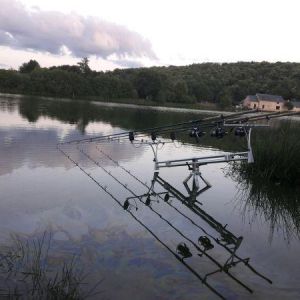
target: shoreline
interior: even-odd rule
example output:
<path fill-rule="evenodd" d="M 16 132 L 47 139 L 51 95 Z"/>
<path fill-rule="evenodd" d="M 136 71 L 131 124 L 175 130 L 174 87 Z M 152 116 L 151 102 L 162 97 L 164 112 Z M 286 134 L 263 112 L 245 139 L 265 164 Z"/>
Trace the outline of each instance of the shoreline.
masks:
<path fill-rule="evenodd" d="M 120 107 L 138 109 L 136 108 L 147 110 L 155 110 L 163 112 L 165 111 L 168 112 L 184 113 L 205 114 L 218 114 L 229 115 L 233 113 L 233 112 L 224 111 L 206 110 L 195 109 L 187 108 L 182 108 L 163 106 L 149 106 L 145 105 L 129 104 L 112 102 L 90 101 L 91 104 L 98 105 L 108 107 Z"/>
<path fill-rule="evenodd" d="M 18 94 L 1 93 L 0 91 L 0 97 L 8 97 L 14 99 L 20 99 L 24 97 L 31 97 L 38 98 L 49 101 L 56 101 L 69 102 L 78 101 L 82 103 L 88 103 L 94 105 L 102 106 L 107 107 L 117 107 L 133 109 L 151 110 L 163 112 L 186 113 L 214 115 L 222 114 L 225 115 L 230 115 L 236 112 L 230 111 L 210 110 L 202 109 L 186 108 L 166 106 L 157 106 L 133 104 L 128 103 L 108 102 L 94 101 L 96 100 L 80 99 L 60 98 L 41 96 L 34 96 Z M 298 116 L 283 116 L 279 119 L 289 119 L 295 121 L 300 121 L 300 115 Z M 257 114 L 264 113 L 262 112 L 258 112 Z"/>
<path fill-rule="evenodd" d="M 0 96 L 7 97 L 15 99 L 19 99 L 25 97 L 32 97 L 39 98 L 44 100 L 69 102 L 74 101 L 87 102 L 91 104 L 96 105 L 108 107 L 118 107 L 138 109 L 151 110 L 155 110 L 163 112 L 189 113 L 198 114 L 212 114 L 210 115 L 218 114 L 229 115 L 235 112 L 229 112 L 231 111 L 210 110 L 202 109 L 186 108 L 167 106 L 157 106 L 133 104 L 128 103 L 110 102 L 105 102 L 92 100 L 80 99 L 60 98 L 41 96 L 35 96 L 18 94 L 2 93 L 0 91 Z"/>

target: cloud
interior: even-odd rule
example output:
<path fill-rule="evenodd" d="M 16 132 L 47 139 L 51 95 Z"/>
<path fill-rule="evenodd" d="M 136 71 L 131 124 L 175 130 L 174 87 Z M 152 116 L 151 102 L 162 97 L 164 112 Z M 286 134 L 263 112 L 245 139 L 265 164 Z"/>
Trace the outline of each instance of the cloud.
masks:
<path fill-rule="evenodd" d="M 8 69 L 11 67 L 9 65 L 2 63 L 0 63 L 0 69 Z"/>
<path fill-rule="evenodd" d="M 0 45 L 6 46 L 17 49 L 30 50 L 55 54 L 62 54 L 69 53 L 74 56 L 79 57 L 94 56 L 106 59 L 109 55 L 115 55 L 120 59 L 127 57 L 139 57 L 156 58 L 150 42 L 139 34 L 130 30 L 123 26 L 102 20 L 96 17 L 84 17 L 74 13 L 66 14 L 55 11 L 43 11 L 36 9 L 30 11 L 25 8 L 23 4 L 16 0 L 0 0 Z"/>
<path fill-rule="evenodd" d="M 112 62 L 110 63 L 116 64 L 121 67 L 128 68 L 136 68 L 143 67 L 144 65 L 144 63 L 138 59 L 136 59 L 134 60 L 127 56 L 125 56 L 121 58 L 114 54 L 107 57 L 107 61 Z"/>
<path fill-rule="evenodd" d="M 135 60 L 131 60 L 123 59 L 125 60 L 120 59 L 119 60 L 113 61 L 111 62 L 114 62 L 120 66 L 122 67 L 129 68 L 137 68 L 144 67 L 144 64 L 141 62 Z"/>

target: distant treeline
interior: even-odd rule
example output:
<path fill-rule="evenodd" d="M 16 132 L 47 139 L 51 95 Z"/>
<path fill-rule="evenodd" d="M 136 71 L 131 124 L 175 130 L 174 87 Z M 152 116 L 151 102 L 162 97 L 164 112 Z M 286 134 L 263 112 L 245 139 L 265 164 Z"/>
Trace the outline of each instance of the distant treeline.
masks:
<path fill-rule="evenodd" d="M 204 63 L 178 67 L 174 66 L 128 69 L 118 69 L 107 72 L 97 72 L 90 69 L 87 57 L 76 65 L 65 65 L 46 68 L 41 68 L 35 59 L 23 64 L 18 71 L 14 70 L 0 70 L 0 92 L 45 96 L 76 98 L 94 97 L 99 100 L 110 101 L 121 99 L 142 99 L 162 104 L 166 102 L 187 104 L 204 102 L 216 104 L 222 107 L 227 107 L 239 103 L 248 94 L 264 93 L 281 95 L 286 99 L 300 99 L 300 63 L 239 62 L 235 63 Z"/>

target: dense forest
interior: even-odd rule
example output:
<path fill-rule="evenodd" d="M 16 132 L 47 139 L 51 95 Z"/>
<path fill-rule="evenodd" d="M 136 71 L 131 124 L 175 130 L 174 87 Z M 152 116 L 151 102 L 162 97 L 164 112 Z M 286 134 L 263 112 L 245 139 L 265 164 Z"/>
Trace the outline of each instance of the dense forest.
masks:
<path fill-rule="evenodd" d="M 88 59 L 84 58 L 76 65 L 65 65 L 46 68 L 41 68 L 38 62 L 34 60 L 25 63 L 17 70 L 0 70 L 0 92 L 32 95 L 77 98 L 92 98 L 104 101 L 111 101 L 121 99 L 129 99 L 138 101 L 142 99 L 147 102 L 162 104 L 167 103 L 180 103 L 184 104 L 203 103 L 212 103 L 224 108 L 237 104 L 249 94 L 264 93 L 281 95 L 286 99 L 300 99 L 300 63 L 241 62 L 235 63 L 204 63 L 185 66 L 153 67 L 149 68 L 121 69 L 105 72 L 97 72 L 90 69 Z"/>

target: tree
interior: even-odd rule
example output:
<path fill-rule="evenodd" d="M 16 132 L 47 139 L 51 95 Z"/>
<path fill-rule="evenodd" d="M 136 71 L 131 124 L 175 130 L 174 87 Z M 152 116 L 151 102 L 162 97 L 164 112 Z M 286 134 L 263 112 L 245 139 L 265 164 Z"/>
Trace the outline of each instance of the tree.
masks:
<path fill-rule="evenodd" d="M 284 105 L 288 110 L 292 110 L 294 107 L 293 103 L 290 101 L 286 101 Z"/>
<path fill-rule="evenodd" d="M 79 70 L 80 68 L 81 73 L 86 74 L 92 73 L 91 72 L 91 70 L 89 66 L 89 59 L 86 57 L 84 57 L 81 61 L 77 63 L 79 66 Z"/>
<path fill-rule="evenodd" d="M 219 104 L 221 108 L 227 108 L 231 106 L 232 106 L 232 97 L 231 93 L 227 90 L 225 90 L 220 96 L 220 100 Z"/>
<path fill-rule="evenodd" d="M 173 100 L 174 102 L 185 103 L 189 103 L 193 102 L 193 98 L 188 95 L 188 87 L 185 81 L 181 80 L 177 82 L 176 82 L 174 86 L 174 96 Z"/>
<path fill-rule="evenodd" d="M 31 60 L 27 63 L 24 63 L 20 66 L 19 71 L 22 73 L 30 73 L 35 70 L 38 69 L 40 69 L 40 67 L 39 63 L 35 60 Z"/>
<path fill-rule="evenodd" d="M 287 99 L 300 99 L 300 63 L 292 63 L 241 62 L 235 63 L 211 63 L 195 64 L 188 66 L 180 66 L 122 69 L 105 72 L 97 72 L 90 69 L 89 64 L 89 59 L 85 57 L 78 64 L 71 66 L 65 65 L 48 68 L 40 68 L 38 62 L 32 60 L 20 66 L 20 71 L 0 70 L 0 92 L 53 96 L 74 97 L 96 96 L 100 99 L 127 99 L 131 98 L 148 99 L 158 103 L 167 102 L 173 102 L 188 103 L 205 101 L 220 105 L 225 108 L 238 103 L 248 95 L 253 95 L 257 93 L 280 95 Z"/>
<path fill-rule="evenodd" d="M 143 69 L 137 73 L 134 81 L 134 85 L 137 91 L 140 98 L 152 100 L 156 101 L 159 94 L 160 90 L 162 87 L 162 83 L 160 74 L 152 69 Z"/>

